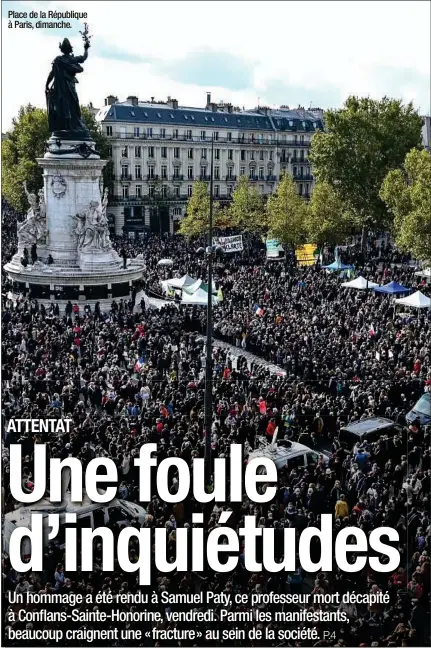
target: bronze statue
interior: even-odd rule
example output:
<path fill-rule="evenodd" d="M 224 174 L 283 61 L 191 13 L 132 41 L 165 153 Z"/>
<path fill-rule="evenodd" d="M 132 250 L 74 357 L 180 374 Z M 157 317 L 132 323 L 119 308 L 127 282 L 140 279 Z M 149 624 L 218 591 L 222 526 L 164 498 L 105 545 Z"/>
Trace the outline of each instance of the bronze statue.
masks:
<path fill-rule="evenodd" d="M 87 26 L 86 24 L 83 34 L 85 53 L 81 56 L 74 56 L 72 46 L 66 37 L 60 45 L 61 55 L 56 57 L 53 62 L 51 71 L 47 79 L 45 91 L 46 92 L 49 127 L 51 134 L 61 139 L 84 140 L 92 140 L 89 131 L 82 118 L 76 87 L 77 82 L 76 75 L 84 71 L 81 65 L 87 58 L 90 45 Z M 52 87 L 48 85 L 53 81 Z"/>

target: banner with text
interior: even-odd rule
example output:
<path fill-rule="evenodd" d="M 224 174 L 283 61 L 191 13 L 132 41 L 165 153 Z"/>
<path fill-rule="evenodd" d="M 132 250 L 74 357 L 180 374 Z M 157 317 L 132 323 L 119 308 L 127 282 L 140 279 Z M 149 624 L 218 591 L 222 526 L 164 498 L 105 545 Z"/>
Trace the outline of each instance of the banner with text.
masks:
<path fill-rule="evenodd" d="M 283 246 L 281 245 L 277 239 L 270 239 L 266 240 L 266 257 L 269 258 L 277 258 L 280 256 L 280 252 L 283 252 L 284 250 Z"/>
<path fill-rule="evenodd" d="M 243 250 L 243 246 L 242 235 L 232 235 L 234 236 L 216 237 L 214 239 L 214 244 L 221 247 L 225 253 L 229 253 L 241 251 Z"/>

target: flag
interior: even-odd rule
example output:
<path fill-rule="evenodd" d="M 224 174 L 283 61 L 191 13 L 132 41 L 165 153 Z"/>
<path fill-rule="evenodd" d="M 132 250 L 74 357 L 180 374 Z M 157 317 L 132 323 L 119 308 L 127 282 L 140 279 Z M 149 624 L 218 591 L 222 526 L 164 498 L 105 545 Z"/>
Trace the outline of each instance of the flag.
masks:
<path fill-rule="evenodd" d="M 380 361 L 381 357 L 380 353 L 377 351 L 375 355 L 377 361 Z"/>
<path fill-rule="evenodd" d="M 254 306 L 254 311 L 255 315 L 262 317 L 264 313 L 264 310 L 260 307 L 257 305 Z"/>
<path fill-rule="evenodd" d="M 221 303 L 222 300 L 223 302 L 223 293 L 221 287 L 220 287 L 217 292 L 217 297 Z"/>
<path fill-rule="evenodd" d="M 135 372 L 140 373 L 141 370 L 143 365 L 145 364 L 144 359 L 141 357 L 139 357 L 135 364 L 134 369 Z"/>

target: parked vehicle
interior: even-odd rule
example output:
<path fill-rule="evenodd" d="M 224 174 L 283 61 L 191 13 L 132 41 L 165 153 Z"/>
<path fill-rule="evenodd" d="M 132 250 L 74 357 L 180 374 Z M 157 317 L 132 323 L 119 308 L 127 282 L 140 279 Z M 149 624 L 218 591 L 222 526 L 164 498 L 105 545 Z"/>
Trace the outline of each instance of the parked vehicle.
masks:
<path fill-rule="evenodd" d="M 414 406 L 406 416 L 406 419 L 409 424 L 413 423 L 414 420 L 419 419 L 421 425 L 426 425 L 431 423 L 431 393 L 424 393 Z"/>
<path fill-rule="evenodd" d="M 390 437 L 401 433 L 403 429 L 401 425 L 389 419 L 381 417 L 370 417 L 368 418 L 354 422 L 346 426 L 342 427 L 339 434 L 339 438 L 341 442 L 345 442 L 350 449 L 358 442 L 375 442 L 382 436 Z"/>
<path fill-rule="evenodd" d="M 267 457 L 273 460 L 278 470 L 280 470 L 286 466 L 290 469 L 306 466 L 315 466 L 318 462 L 319 456 L 322 456 L 325 464 L 329 462 L 329 457 L 324 454 L 321 455 L 314 450 L 300 443 L 286 440 L 277 440 L 277 430 L 271 444 L 262 442 L 260 447 L 252 451 L 248 456 L 247 461 L 257 457 Z"/>

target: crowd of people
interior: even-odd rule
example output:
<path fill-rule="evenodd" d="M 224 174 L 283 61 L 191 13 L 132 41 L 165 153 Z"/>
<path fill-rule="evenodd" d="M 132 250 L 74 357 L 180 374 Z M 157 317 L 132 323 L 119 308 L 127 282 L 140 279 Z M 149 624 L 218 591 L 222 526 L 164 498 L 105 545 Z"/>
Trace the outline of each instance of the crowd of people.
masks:
<path fill-rule="evenodd" d="M 253 646 L 429 646 L 430 494 L 430 427 L 417 421 L 409 426 L 404 417 L 424 391 L 431 390 L 431 312 L 409 315 L 395 311 L 391 298 L 368 291 L 342 290 L 338 273 L 327 273 L 318 265 L 298 268 L 294 260 L 266 262 L 262 241 L 244 235 L 245 251 L 225 256 L 216 263 L 214 279 L 224 298 L 214 311 L 212 458 L 229 456 L 231 443 L 242 444 L 245 455 L 277 435 L 315 448 L 320 459 L 311 467 L 286 465 L 278 471 L 277 497 L 267 504 L 200 504 L 190 497 L 182 504 L 169 504 L 156 497 L 142 504 L 146 511 L 145 526 L 167 528 L 169 557 L 175 558 L 176 529 L 190 525 L 193 512 L 204 512 L 207 533 L 216 526 L 222 510 L 232 509 L 231 523 L 239 528 L 245 514 L 254 514 L 260 526 L 279 530 L 293 526 L 298 536 L 307 527 L 320 525 L 321 513 L 333 513 L 333 536 L 346 527 L 359 527 L 367 534 L 381 525 L 398 529 L 401 564 L 392 574 L 378 573 L 368 567 L 354 575 L 335 568 L 333 572 L 310 574 L 299 568 L 293 573 L 249 573 L 241 565 L 231 573 L 215 573 L 207 567 L 201 573 L 158 573 L 153 565 L 153 587 L 139 588 L 136 573 L 123 573 L 116 562 L 114 572 L 103 572 L 101 545 L 96 539 L 93 572 L 66 572 L 64 566 L 64 548 L 54 541 L 46 547 L 44 572 L 20 574 L 13 571 L 6 548 L 3 553 L 3 592 L 107 592 L 166 591 L 174 593 L 338 592 L 389 593 L 389 604 L 339 604 L 348 619 L 344 622 L 312 623 L 320 632 L 331 630 L 330 638 L 309 642 L 302 640 L 250 640 Z M 65 313 L 29 298 L 11 299 L 6 277 L 2 281 L 3 430 L 10 419 L 71 418 L 71 432 L 35 435 L 12 432 L 3 436 L 3 508 L 7 514 L 17 507 L 10 494 L 9 445 L 16 442 L 23 445 L 22 488 L 32 490 L 34 443 L 47 443 L 49 457 L 78 457 L 85 467 L 93 457 L 112 457 L 120 475 L 118 498 L 138 502 L 137 468 L 132 463 L 143 443 L 156 442 L 158 460 L 174 456 L 190 461 L 204 455 L 205 309 L 168 302 L 160 308 L 114 302 L 109 312 L 74 309 Z M 147 295 L 161 295 L 160 281 L 176 274 L 206 279 L 205 261 L 196 254 L 197 243 L 166 235 L 149 234 L 139 242 L 118 238 L 113 244 L 128 257 L 143 255 L 146 267 L 143 279 Z M 355 244 L 342 251 L 343 257 L 371 281 L 383 283 L 393 280 L 415 289 L 420 282 L 409 262 L 388 244 L 376 247 L 373 240 L 365 255 Z M 339 430 L 348 423 L 372 416 L 389 417 L 402 427 L 402 433 L 352 447 L 340 441 Z M 14 251 L 13 210 L 3 208 L 3 263 Z M 238 623 L 217 620 L 196 625 L 200 630 L 234 628 Z M 4 625 L 25 629 L 26 622 L 7 621 L 7 612 L 21 607 L 4 601 Z M 173 642 L 148 639 L 119 645 L 173 646 Z M 175 645 L 222 645 L 220 641 L 200 639 Z M 165 616 L 167 605 L 154 604 L 164 617 L 162 628 L 176 625 Z M 161 269 L 157 261 L 168 256 L 174 265 Z M 280 373 L 271 372 L 261 359 L 280 366 Z M 277 631 L 276 622 L 258 622 L 259 626 Z M 429 295 L 431 286 L 421 283 L 420 290 Z M 171 474 L 171 488 L 176 489 L 177 474 Z M 118 519 L 107 522 L 118 533 Z M 244 640 L 231 640 L 228 645 L 244 645 Z M 240 626 L 249 630 L 256 622 L 246 622 Z M 314 557 L 319 558 L 319 546 L 312 546 Z M 250 610 L 249 603 L 231 610 Z"/>

